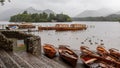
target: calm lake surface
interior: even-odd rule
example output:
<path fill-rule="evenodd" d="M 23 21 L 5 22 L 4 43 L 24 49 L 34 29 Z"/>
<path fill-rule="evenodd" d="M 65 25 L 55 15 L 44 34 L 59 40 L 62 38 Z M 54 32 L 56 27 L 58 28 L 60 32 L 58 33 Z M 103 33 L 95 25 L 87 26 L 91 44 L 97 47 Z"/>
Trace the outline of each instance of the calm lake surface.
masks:
<path fill-rule="evenodd" d="M 33 32 L 31 33 L 37 35 L 41 37 L 41 41 L 42 45 L 45 43 L 53 44 L 54 46 L 58 47 L 60 45 L 68 45 L 73 49 L 79 50 L 79 49 L 81 45 L 85 45 L 89 47 L 94 50 L 96 46 L 102 44 L 107 48 L 116 48 L 120 50 L 120 23 L 118 22 L 96 22 L 90 21 L 92 22 L 88 21 L 90 22 L 86 21 L 88 22 L 82 21 L 79 21 L 75 22 L 65 22 L 68 24 L 76 23 L 87 24 L 88 28 L 87 30 L 77 31 L 65 31 L 57 32 L 53 30 L 47 31 Z M 48 26 L 53 26 L 57 23 L 33 23 L 37 25 Z"/>
<path fill-rule="evenodd" d="M 60 45 L 69 45 L 71 48 L 79 50 L 80 46 L 83 45 L 89 46 L 91 49 L 95 49 L 96 46 L 101 44 L 105 44 L 103 45 L 107 48 L 115 48 L 120 49 L 120 23 L 118 22 L 72 22 L 69 24 L 74 23 L 82 23 L 87 24 L 88 28 L 87 30 L 79 31 L 65 31 L 61 32 L 51 31 L 42 31 L 38 33 L 39 32 L 34 33 L 33 31 L 33 34 L 39 35 L 41 38 L 42 46 L 45 43 L 49 43 L 55 45 L 57 48 Z M 50 24 L 52 23 L 49 23 L 45 24 L 41 23 L 42 26 L 53 26 L 55 24 L 57 23 L 52 24 L 54 23 Z"/>

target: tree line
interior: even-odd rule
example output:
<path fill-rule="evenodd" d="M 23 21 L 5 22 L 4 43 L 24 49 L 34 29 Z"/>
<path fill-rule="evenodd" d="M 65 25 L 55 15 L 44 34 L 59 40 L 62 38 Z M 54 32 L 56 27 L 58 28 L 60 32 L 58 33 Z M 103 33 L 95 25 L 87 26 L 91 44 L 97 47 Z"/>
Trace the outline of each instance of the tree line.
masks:
<path fill-rule="evenodd" d="M 31 14 L 26 11 L 25 10 L 22 14 L 18 14 L 13 16 L 11 16 L 9 21 L 12 22 L 50 22 L 54 21 L 61 22 L 71 22 L 72 20 L 68 15 L 62 14 L 56 14 L 52 13 L 48 14 L 44 12 L 39 14 L 37 13 L 35 13 Z"/>
<path fill-rule="evenodd" d="M 112 14 L 105 17 L 100 16 L 102 17 L 89 17 L 77 18 L 72 18 L 72 20 L 77 21 L 120 21 L 120 14 Z"/>

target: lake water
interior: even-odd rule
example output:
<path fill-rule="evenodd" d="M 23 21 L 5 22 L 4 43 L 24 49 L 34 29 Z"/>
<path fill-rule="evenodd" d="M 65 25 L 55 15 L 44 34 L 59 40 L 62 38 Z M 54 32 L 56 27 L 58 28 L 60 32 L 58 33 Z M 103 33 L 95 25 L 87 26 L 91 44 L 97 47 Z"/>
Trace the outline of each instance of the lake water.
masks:
<path fill-rule="evenodd" d="M 65 31 L 57 32 L 53 30 L 47 31 L 34 32 L 31 34 L 39 35 L 41 37 L 41 41 L 42 45 L 45 43 L 47 43 L 55 45 L 57 48 L 60 45 L 68 45 L 73 49 L 77 49 L 78 51 L 81 45 L 85 45 L 89 47 L 94 50 L 97 45 L 104 44 L 105 47 L 108 48 L 116 48 L 120 50 L 120 23 L 118 22 L 92 22 L 78 21 L 76 22 L 66 22 L 67 24 L 76 23 L 82 23 L 87 24 L 88 27 L 87 30 L 77 31 Z M 56 24 L 57 23 L 37 23 L 39 24 L 33 23 L 37 25 L 48 26 L 52 26 Z"/>
<path fill-rule="evenodd" d="M 118 22 L 72 22 L 68 24 L 75 23 L 82 23 L 87 24 L 88 28 L 87 30 L 79 31 L 65 31 L 61 32 L 51 31 L 44 31 L 37 33 L 38 32 L 32 34 L 34 34 L 39 35 L 41 38 L 42 46 L 45 43 L 49 43 L 55 45 L 57 48 L 59 44 L 60 45 L 69 45 L 71 48 L 79 50 L 80 46 L 83 45 L 89 46 L 91 49 L 95 49 L 96 46 L 101 44 L 105 44 L 103 45 L 107 48 L 115 48 L 120 49 L 120 23 Z M 46 26 L 51 26 L 55 24 L 56 24 L 55 22 L 54 24 L 48 23 L 42 24 L 44 23 L 40 24 Z"/>

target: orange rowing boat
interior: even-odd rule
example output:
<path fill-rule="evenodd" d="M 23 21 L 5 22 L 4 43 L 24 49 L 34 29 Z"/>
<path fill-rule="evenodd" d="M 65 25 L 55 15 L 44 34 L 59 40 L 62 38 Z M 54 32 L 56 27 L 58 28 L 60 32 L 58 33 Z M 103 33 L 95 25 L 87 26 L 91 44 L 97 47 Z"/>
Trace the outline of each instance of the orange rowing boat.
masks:
<path fill-rule="evenodd" d="M 54 58 L 55 54 L 56 56 L 56 51 L 54 46 L 50 44 L 44 44 L 43 49 L 46 56 L 50 58 Z"/>

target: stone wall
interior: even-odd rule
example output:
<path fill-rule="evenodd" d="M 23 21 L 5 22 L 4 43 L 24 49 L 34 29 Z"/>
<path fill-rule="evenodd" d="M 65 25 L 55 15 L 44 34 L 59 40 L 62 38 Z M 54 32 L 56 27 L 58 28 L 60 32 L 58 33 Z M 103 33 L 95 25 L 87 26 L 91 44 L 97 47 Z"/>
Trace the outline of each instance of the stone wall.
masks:
<path fill-rule="evenodd" d="M 2 31 L 0 32 L 8 38 L 12 38 L 23 39 L 34 36 L 35 35 L 29 34 L 27 34 L 23 32 L 16 31 L 12 31 L 8 30 L 10 31 Z"/>
<path fill-rule="evenodd" d="M 0 48 L 4 49 L 8 51 L 13 51 L 13 44 L 14 46 L 13 42 L 14 43 L 12 39 L 9 39 L 2 34 L 0 32 Z"/>
<path fill-rule="evenodd" d="M 35 37 L 30 37 L 24 40 L 24 44 L 25 43 L 27 47 L 26 51 L 27 49 L 27 53 L 28 52 L 34 55 L 40 55 L 41 53 L 41 40 L 39 36 L 33 36 Z"/>
<path fill-rule="evenodd" d="M 27 53 L 28 52 L 34 55 L 40 55 L 41 53 L 41 40 L 39 36 L 31 35 L 32 34 L 27 34 L 22 32 L 16 31 L 0 31 L 0 48 L 1 48 L 8 51 L 13 51 L 13 46 L 16 46 L 17 44 L 15 40 L 16 39 L 23 39 L 25 44 L 26 44 L 27 49 Z M 13 38 L 15 39 L 12 39 Z"/>

